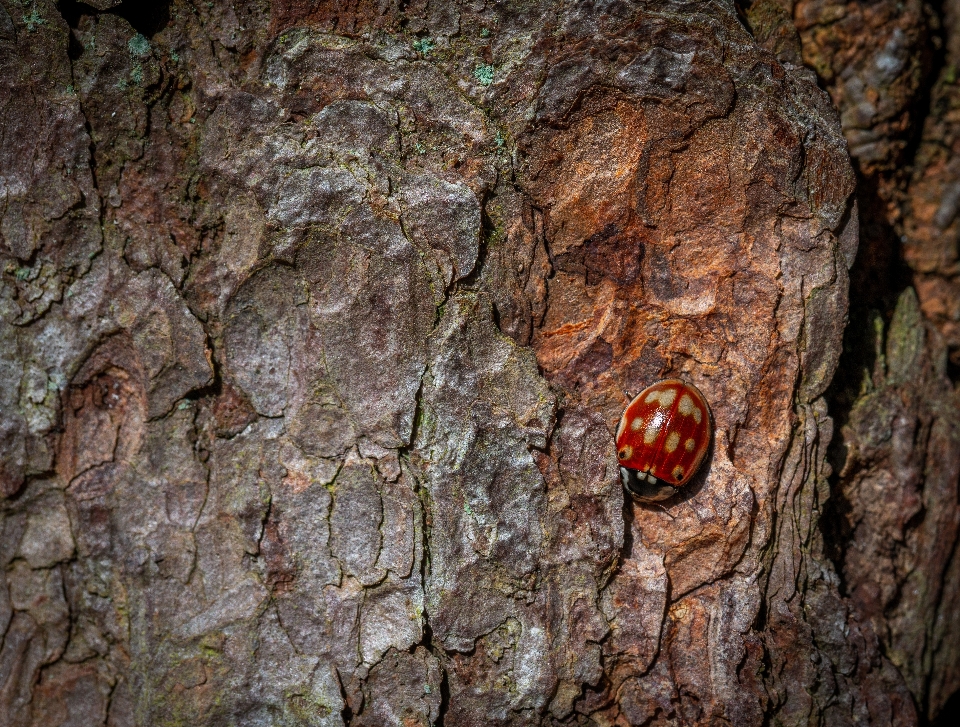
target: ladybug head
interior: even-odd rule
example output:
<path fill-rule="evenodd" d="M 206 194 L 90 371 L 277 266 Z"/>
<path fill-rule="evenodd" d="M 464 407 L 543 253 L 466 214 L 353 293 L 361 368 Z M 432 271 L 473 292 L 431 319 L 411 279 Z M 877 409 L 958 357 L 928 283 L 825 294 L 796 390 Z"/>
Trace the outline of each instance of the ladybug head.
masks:
<path fill-rule="evenodd" d="M 624 487 L 634 499 L 640 502 L 656 502 L 666 500 L 674 496 L 677 492 L 677 488 L 665 483 L 649 474 L 621 466 L 619 470 L 622 483 Z"/>

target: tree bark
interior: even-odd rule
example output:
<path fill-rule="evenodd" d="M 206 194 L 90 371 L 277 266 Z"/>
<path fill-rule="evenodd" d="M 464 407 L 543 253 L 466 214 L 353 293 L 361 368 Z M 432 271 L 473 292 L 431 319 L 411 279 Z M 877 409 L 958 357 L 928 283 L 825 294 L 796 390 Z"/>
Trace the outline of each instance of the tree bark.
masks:
<path fill-rule="evenodd" d="M 39 725 L 921 725 L 952 719 L 960 689 L 960 402 L 953 380 L 960 366 L 959 135 L 960 4 L 802 0 L 523 3 L 263 0 L 138 4 L 128 0 L 0 0 L 0 724 Z M 663 507 L 624 500 L 612 439 L 623 406 L 647 384 L 670 376 L 696 383 L 712 406 L 715 433 L 705 468 Z"/>

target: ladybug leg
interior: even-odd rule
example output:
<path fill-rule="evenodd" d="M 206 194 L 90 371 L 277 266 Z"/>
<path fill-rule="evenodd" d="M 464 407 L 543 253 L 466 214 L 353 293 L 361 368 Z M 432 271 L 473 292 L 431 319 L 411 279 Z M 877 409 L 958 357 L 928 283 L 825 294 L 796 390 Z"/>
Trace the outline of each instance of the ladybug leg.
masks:
<path fill-rule="evenodd" d="M 620 477 L 624 487 L 633 498 L 641 502 L 657 502 L 669 499 L 676 494 L 677 489 L 659 480 L 648 473 L 630 469 L 620 466 Z"/>

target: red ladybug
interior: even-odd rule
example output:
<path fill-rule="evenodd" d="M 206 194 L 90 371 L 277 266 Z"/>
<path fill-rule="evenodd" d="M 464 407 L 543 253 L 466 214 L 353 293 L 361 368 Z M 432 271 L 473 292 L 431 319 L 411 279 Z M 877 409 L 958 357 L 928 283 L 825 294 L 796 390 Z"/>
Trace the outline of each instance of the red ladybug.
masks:
<path fill-rule="evenodd" d="M 658 382 L 641 391 L 625 409 L 617 429 L 616 444 L 622 484 L 635 499 L 644 502 L 664 500 L 672 496 L 691 479 L 702 463 L 710 444 L 712 429 L 710 409 L 701 392 L 694 385 L 675 379 L 666 379 Z"/>

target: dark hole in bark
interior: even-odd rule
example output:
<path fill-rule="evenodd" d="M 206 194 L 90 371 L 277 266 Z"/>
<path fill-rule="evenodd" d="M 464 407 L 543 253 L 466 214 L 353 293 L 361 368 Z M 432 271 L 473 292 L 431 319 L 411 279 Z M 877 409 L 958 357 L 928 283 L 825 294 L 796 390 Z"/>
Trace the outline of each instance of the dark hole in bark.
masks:
<path fill-rule="evenodd" d="M 822 514 L 819 522 L 827 555 L 833 562 L 840 578 L 840 592 L 847 595 L 842 572 L 845 544 L 850 539 L 852 532 L 847 515 L 851 512 L 851 505 L 841 494 L 840 479 L 848 454 L 842 431 L 849 418 L 852 409 L 858 397 L 862 378 L 866 375 L 872 375 L 876 362 L 876 348 L 873 341 L 875 319 L 881 315 L 878 311 L 859 308 L 851 311 L 850 322 L 845 331 L 842 354 L 833 380 L 826 394 L 830 412 L 834 420 L 834 434 L 827 451 L 827 456 L 832 472 L 829 478 L 830 488 L 830 497 L 822 506 Z"/>
<path fill-rule="evenodd" d="M 752 0 L 736 0 L 734 3 L 734 7 L 736 14 L 738 20 L 748 32 L 753 33 L 746 15 L 746 11 L 752 3 Z"/>
<path fill-rule="evenodd" d="M 936 719 L 928 723 L 929 727 L 954 727 L 960 723 L 960 690 L 953 693 L 937 716 Z"/>
<path fill-rule="evenodd" d="M 947 375 L 955 386 L 960 382 L 960 363 L 954 362 L 953 358 L 949 358 L 947 364 Z"/>
<path fill-rule="evenodd" d="M 856 297 L 851 302 L 851 315 L 873 308 L 883 311 L 888 320 L 901 292 L 912 283 L 912 272 L 903 260 L 900 237 L 886 219 L 887 202 L 880 196 L 879 187 L 880 179 L 876 176 L 865 176 L 854 159 L 858 179 L 857 196 L 860 213 L 859 245 L 856 258 L 850 273 L 851 282 L 850 289 L 856 292 Z"/>
<path fill-rule="evenodd" d="M 165 27 L 169 20 L 169 0 L 160 0 L 153 2 L 144 2 L 140 0 L 127 0 L 111 8 L 102 11 L 92 6 L 77 0 L 60 0 L 57 4 L 58 9 L 70 27 L 76 28 L 82 16 L 109 13 L 117 15 L 127 20 L 136 31 L 149 39 Z"/>
<path fill-rule="evenodd" d="M 353 721 L 354 714 L 349 704 L 346 693 L 341 682 L 341 696 L 343 700 L 344 706 L 341 712 L 341 717 L 344 723 L 348 725 Z"/>
<path fill-rule="evenodd" d="M 73 0 L 58 0 L 57 7 L 61 15 L 72 29 L 78 26 L 80 18 L 84 15 L 96 14 L 98 11 L 94 8 L 84 3 Z"/>

